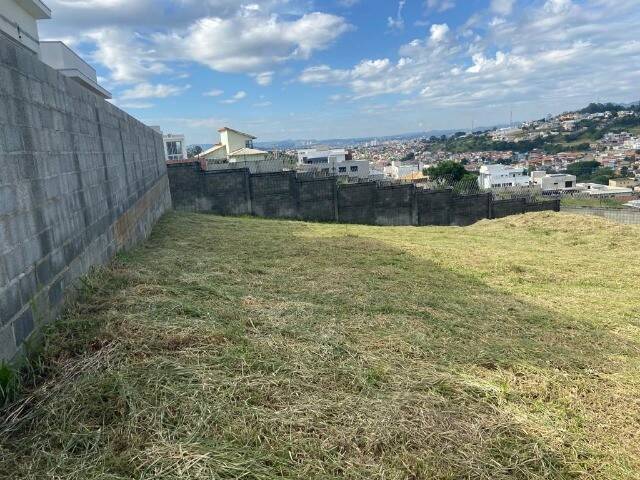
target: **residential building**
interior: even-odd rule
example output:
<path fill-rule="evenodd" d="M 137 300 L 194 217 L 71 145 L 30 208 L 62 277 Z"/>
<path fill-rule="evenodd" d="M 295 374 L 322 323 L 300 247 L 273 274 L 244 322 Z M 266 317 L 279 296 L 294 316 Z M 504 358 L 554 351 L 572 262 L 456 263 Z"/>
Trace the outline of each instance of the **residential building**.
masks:
<path fill-rule="evenodd" d="M 543 192 L 558 192 L 570 190 L 575 190 L 577 177 L 569 174 L 549 174 L 543 171 L 535 171 L 531 173 L 531 183 L 534 185 L 540 186 Z"/>
<path fill-rule="evenodd" d="M 319 147 L 301 150 L 297 150 L 298 160 L 298 164 L 303 165 L 322 164 L 344 162 L 353 158 L 350 152 L 344 149 L 333 149 L 322 146 Z"/>
<path fill-rule="evenodd" d="M 314 172 L 327 175 L 364 179 L 369 178 L 370 172 L 370 164 L 369 160 L 353 160 L 350 152 L 344 149 L 332 149 L 328 147 L 321 146 L 297 151 L 298 161 L 297 170 L 303 172 Z"/>
<path fill-rule="evenodd" d="M 523 168 L 513 167 L 506 165 L 497 164 L 495 165 L 484 165 L 480 167 L 478 181 L 480 188 L 486 189 L 508 187 L 512 187 L 527 186 L 531 185 L 531 180 L 529 176 Z"/>
<path fill-rule="evenodd" d="M 98 84 L 96 70 L 87 63 L 64 43 L 60 41 L 42 41 L 40 44 L 40 57 L 43 62 L 66 76 L 71 78 L 103 98 L 108 99 L 112 98 L 111 94 L 105 89 Z"/>
<path fill-rule="evenodd" d="M 37 21 L 51 18 L 51 11 L 41 0 L 1 0 L 0 17 L 0 33 L 12 41 L 21 45 L 36 55 L 40 56 L 40 44 Z"/>
<path fill-rule="evenodd" d="M 405 179 L 409 177 L 422 171 L 425 166 L 419 163 L 405 163 L 396 161 L 392 161 L 390 165 L 384 167 L 384 172 L 387 177 L 397 180 L 398 179 Z"/>
<path fill-rule="evenodd" d="M 634 178 L 618 178 L 614 179 L 610 179 L 609 182 L 609 186 L 612 187 L 628 188 L 632 188 L 638 185 L 638 181 Z"/>
<path fill-rule="evenodd" d="M 201 160 L 206 160 L 208 165 L 231 163 L 258 162 L 266 160 L 270 154 L 268 152 L 253 148 L 253 141 L 257 137 L 226 127 L 217 130 L 220 134 L 220 142 L 202 153 L 197 157 Z"/>
<path fill-rule="evenodd" d="M 181 134 L 176 134 L 170 133 L 164 134 L 160 128 L 161 127 L 151 127 L 163 134 L 163 142 L 165 157 L 167 163 L 173 163 L 185 161 L 187 160 L 187 154 L 185 140 L 185 136 Z"/>
<path fill-rule="evenodd" d="M 609 198 L 619 196 L 627 196 L 633 194 L 633 189 L 629 188 L 614 187 L 595 183 L 579 183 L 576 185 L 578 192 L 585 193 L 591 196 L 598 197 Z"/>

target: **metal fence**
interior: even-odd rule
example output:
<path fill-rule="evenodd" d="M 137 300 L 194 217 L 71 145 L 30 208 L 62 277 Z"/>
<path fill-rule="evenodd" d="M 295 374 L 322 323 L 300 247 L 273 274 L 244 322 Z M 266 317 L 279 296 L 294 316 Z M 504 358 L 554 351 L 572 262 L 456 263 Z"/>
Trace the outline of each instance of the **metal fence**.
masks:
<path fill-rule="evenodd" d="M 610 208 L 604 207 L 572 206 L 561 205 L 561 212 L 581 215 L 598 216 L 618 223 L 632 225 L 640 225 L 640 210 L 629 208 Z"/>

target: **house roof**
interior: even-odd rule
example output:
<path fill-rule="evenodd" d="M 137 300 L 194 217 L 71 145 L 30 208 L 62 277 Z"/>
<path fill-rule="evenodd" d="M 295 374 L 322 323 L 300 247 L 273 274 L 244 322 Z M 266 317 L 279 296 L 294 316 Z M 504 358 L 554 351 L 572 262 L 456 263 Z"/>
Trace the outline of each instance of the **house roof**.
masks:
<path fill-rule="evenodd" d="M 252 139 L 256 139 L 258 137 L 252 136 L 254 135 L 247 134 L 231 128 L 227 127 L 223 127 L 219 129 L 218 132 L 223 132 L 228 130 L 241 135 Z"/>
<path fill-rule="evenodd" d="M 268 152 L 260 150 L 249 148 L 241 148 L 230 153 L 229 156 L 241 156 L 260 155 L 264 155 L 268 153 Z"/>
<path fill-rule="evenodd" d="M 224 148 L 224 145 L 220 144 L 217 144 L 212 147 L 200 153 L 197 157 L 205 156 L 206 155 L 212 153 L 217 150 L 221 148 Z"/>

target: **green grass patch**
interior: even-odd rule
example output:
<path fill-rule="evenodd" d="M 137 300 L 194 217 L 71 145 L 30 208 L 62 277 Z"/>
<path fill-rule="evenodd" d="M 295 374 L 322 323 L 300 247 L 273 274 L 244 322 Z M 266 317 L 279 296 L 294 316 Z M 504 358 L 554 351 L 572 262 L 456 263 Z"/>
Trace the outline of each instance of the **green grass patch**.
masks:
<path fill-rule="evenodd" d="M 161 220 L 149 241 L 89 277 L 82 295 L 45 337 L 45 344 L 31 376 L 22 382 L 20 397 L 0 412 L 0 477 L 16 479 L 274 479 L 448 479 L 637 478 L 640 470 L 640 408 L 640 326 L 637 287 L 640 265 L 627 260 L 637 254 L 639 228 L 611 224 L 601 219 L 544 213 L 481 222 L 471 227 L 391 228 L 321 224 L 173 213 Z"/>

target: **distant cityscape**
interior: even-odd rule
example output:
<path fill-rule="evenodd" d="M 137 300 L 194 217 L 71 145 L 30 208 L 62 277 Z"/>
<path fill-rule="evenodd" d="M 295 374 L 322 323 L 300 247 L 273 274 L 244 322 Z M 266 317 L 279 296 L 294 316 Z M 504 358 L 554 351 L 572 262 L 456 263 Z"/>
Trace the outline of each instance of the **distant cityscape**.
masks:
<path fill-rule="evenodd" d="M 198 161 L 204 170 L 211 170 L 246 167 L 255 172 L 294 170 L 304 174 L 344 176 L 345 181 L 377 181 L 412 182 L 419 186 L 432 187 L 434 181 L 453 183 L 464 180 L 466 190 L 526 189 L 547 195 L 585 195 L 591 197 L 616 199 L 626 206 L 640 208 L 640 103 L 626 105 L 593 103 L 581 110 L 519 123 L 511 126 L 470 131 L 446 131 L 400 135 L 377 138 L 312 141 L 287 141 L 276 145 L 257 142 L 255 136 L 227 127 L 220 128 L 220 142 L 208 145 L 186 145 L 184 135 L 164 134 L 166 155 L 168 163 Z"/>

